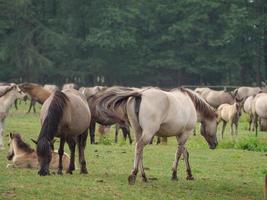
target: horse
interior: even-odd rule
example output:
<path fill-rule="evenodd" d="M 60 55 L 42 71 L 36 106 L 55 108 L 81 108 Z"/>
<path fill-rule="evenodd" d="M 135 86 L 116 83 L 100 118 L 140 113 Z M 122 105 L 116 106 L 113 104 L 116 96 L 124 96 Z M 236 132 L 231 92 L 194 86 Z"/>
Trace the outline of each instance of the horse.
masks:
<path fill-rule="evenodd" d="M 215 108 L 217 108 L 222 104 L 226 103 L 231 105 L 232 104 L 235 102 L 235 93 L 224 91 L 219 91 L 213 90 L 209 88 L 196 88 L 195 91 L 197 93 L 205 99 L 208 103 L 210 105 Z"/>
<path fill-rule="evenodd" d="M 101 113 L 97 112 L 96 107 L 97 106 L 95 101 L 94 100 L 96 95 L 100 93 L 105 91 L 108 88 L 106 87 L 100 86 L 96 86 L 94 87 L 81 87 L 79 90 L 87 99 L 90 109 L 92 116 L 90 127 L 90 140 L 91 144 L 94 144 L 95 142 L 95 131 L 96 123 L 99 123 L 100 125 L 100 130 L 106 129 L 104 128 L 106 127 L 114 124 L 116 123 L 112 120 L 106 120 L 103 116 L 102 118 Z M 132 140 L 133 141 L 130 134 L 130 130 L 129 126 L 125 125 L 126 124 L 122 125 L 116 124 L 115 139 L 115 143 L 117 143 L 118 139 L 118 135 L 119 129 L 121 129 L 123 134 L 124 140 L 128 139 L 127 138 L 128 136 L 129 140 L 129 143 L 132 144 Z"/>
<path fill-rule="evenodd" d="M 33 107 L 34 111 L 35 113 L 36 111 L 35 106 L 36 102 L 43 104 L 46 99 L 50 96 L 51 92 L 50 92 L 42 87 L 41 85 L 33 83 L 21 83 L 23 84 L 19 84 L 19 88 L 25 93 L 30 96 L 31 100 L 30 106 L 27 112 L 28 113 L 30 112 Z"/>
<path fill-rule="evenodd" d="M 67 83 L 62 86 L 62 90 L 69 89 L 73 89 L 78 90 L 79 88 L 77 84 L 73 83 Z"/>
<path fill-rule="evenodd" d="M 243 99 L 240 99 L 236 98 L 236 102 L 233 104 L 232 105 L 228 104 L 223 104 L 218 107 L 217 112 L 218 118 L 217 116 L 217 121 L 218 125 L 222 120 L 223 122 L 222 133 L 222 137 L 223 139 L 223 135 L 228 121 L 229 122 L 231 127 L 231 134 L 233 137 L 234 126 L 235 124 L 235 135 L 239 134 L 238 133 L 238 124 L 241 113 L 243 103 Z"/>
<path fill-rule="evenodd" d="M 50 84 L 46 84 L 42 87 L 51 93 L 57 90 L 59 90 L 58 86 Z"/>
<path fill-rule="evenodd" d="M 253 120 L 252 105 L 252 101 L 253 103 L 254 96 L 250 96 L 244 101 L 243 110 L 243 111 L 249 115 L 249 126 L 248 130 L 251 131 L 251 127 L 252 123 L 254 125 Z M 254 131 L 255 128 L 253 125 L 252 130 Z"/>
<path fill-rule="evenodd" d="M 245 99 L 249 97 L 249 96 L 253 96 L 261 92 L 262 90 L 262 88 L 258 87 L 240 87 L 235 90 L 233 91 L 237 94 L 238 94 L 239 97 Z"/>
<path fill-rule="evenodd" d="M 80 172 L 85 174 L 88 173 L 84 154 L 84 150 L 86 145 L 86 141 L 88 134 L 88 130 L 91 118 L 91 116 L 88 104 L 85 98 L 79 91 L 72 89 L 67 89 L 60 91 L 58 90 L 51 94 L 42 106 L 40 114 L 41 124 L 42 125 L 38 139 L 36 148 L 38 159 L 40 166 L 38 174 L 42 176 L 49 175 L 49 165 L 51 161 L 51 149 L 50 145 L 52 140 L 56 137 L 60 137 L 60 144 L 58 152 L 59 154 L 59 163 L 58 174 L 62 174 L 62 158 L 64 151 L 64 146 L 66 141 L 69 146 L 71 154 L 70 155 L 70 164 L 67 173 L 73 174 L 71 173 L 75 168 L 75 139 L 77 140 L 79 152 Z"/>
<path fill-rule="evenodd" d="M 260 93 L 256 95 L 252 101 L 252 109 L 253 119 L 255 130 L 255 134 L 257 137 L 258 133 L 258 119 L 260 122 L 262 132 L 263 131 L 267 131 L 267 93 Z M 260 121 L 259 119 L 260 117 Z"/>
<path fill-rule="evenodd" d="M 23 141 L 21 135 L 18 133 L 10 133 L 9 136 L 10 140 L 9 141 L 9 149 L 7 157 L 8 161 L 12 161 L 12 164 L 7 164 L 7 168 L 11 167 L 26 168 L 31 168 L 38 169 L 39 166 L 36 151 Z M 51 161 L 51 165 L 50 165 L 52 169 L 56 169 L 58 168 L 59 156 L 57 152 L 53 150 L 53 143 L 51 143 L 51 150 L 52 150 L 51 154 L 52 156 Z M 65 153 L 63 156 L 63 169 L 66 170 L 69 164 L 70 160 L 69 156 Z"/>
<path fill-rule="evenodd" d="M 4 149 L 3 140 L 3 136 L 4 122 L 6 117 L 7 117 L 9 110 L 14 103 L 16 99 L 24 99 L 26 95 L 24 94 L 16 84 L 11 84 L 8 86 L 0 86 L 0 108 L 0 150 Z"/>
<path fill-rule="evenodd" d="M 201 133 L 205 138 L 211 149 L 215 149 L 218 144 L 216 134 L 217 127 L 216 118 L 217 116 L 213 108 L 204 101 L 200 96 L 188 89 L 180 88 L 169 91 L 164 91 L 157 88 L 145 88 L 143 89 L 111 87 L 105 91 L 102 96 L 99 96 L 97 100 L 98 109 L 105 115 L 113 119 L 119 123 L 129 123 L 135 132 L 136 140 L 134 167 L 128 179 L 128 184 L 134 184 L 135 182 L 139 166 L 141 170 L 142 180 L 146 182 L 147 180 L 144 169 L 143 162 L 143 149 L 151 140 L 154 135 L 168 137 L 175 136 L 177 140 L 178 144 L 172 169 L 172 180 L 177 180 L 177 170 L 179 159 L 183 153 L 187 174 L 187 180 L 194 180 L 189 163 L 189 154 L 185 146 L 186 142 L 193 130 L 197 121 L 197 115 L 201 116 Z M 124 115 L 120 115 L 115 111 L 119 108 L 123 108 L 125 111 Z"/>

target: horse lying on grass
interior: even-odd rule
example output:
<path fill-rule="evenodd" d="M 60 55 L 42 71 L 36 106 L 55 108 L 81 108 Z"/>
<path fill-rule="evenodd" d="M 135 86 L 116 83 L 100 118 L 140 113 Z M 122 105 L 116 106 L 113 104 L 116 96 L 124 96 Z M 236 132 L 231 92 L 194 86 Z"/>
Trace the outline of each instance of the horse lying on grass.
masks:
<path fill-rule="evenodd" d="M 29 168 L 38 169 L 39 167 L 38 159 L 36 151 L 23 141 L 20 134 L 16 133 L 10 133 L 9 136 L 10 139 L 9 144 L 9 149 L 7 157 L 8 160 L 12 161 L 12 164 L 7 164 L 7 168 L 13 167 L 24 168 Z M 58 169 L 59 157 L 59 156 L 57 152 L 58 151 L 52 151 L 52 158 L 50 166 L 53 169 Z M 64 170 L 67 170 L 70 162 L 70 160 L 69 156 L 65 153 L 63 156 L 63 166 Z M 51 144 L 51 149 L 53 150 L 54 144 L 54 140 Z"/>

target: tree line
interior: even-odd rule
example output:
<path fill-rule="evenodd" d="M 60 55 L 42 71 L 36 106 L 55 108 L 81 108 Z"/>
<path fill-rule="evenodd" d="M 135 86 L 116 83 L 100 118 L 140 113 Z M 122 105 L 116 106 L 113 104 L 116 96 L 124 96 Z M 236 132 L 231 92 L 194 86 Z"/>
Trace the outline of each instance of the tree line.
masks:
<path fill-rule="evenodd" d="M 0 80 L 11 82 L 32 82 L 61 84 L 65 82 L 73 82 L 83 85 L 120 85 L 137 86 L 152 85 L 164 87 L 173 87 L 184 84 L 195 84 L 200 85 L 211 84 L 260 85 L 262 81 L 267 80 L 267 13 L 267 0 L 223 0 L 219 1 L 209 0 L 159 0 L 155 1 L 143 0 L 6 0 L 0 0 Z"/>

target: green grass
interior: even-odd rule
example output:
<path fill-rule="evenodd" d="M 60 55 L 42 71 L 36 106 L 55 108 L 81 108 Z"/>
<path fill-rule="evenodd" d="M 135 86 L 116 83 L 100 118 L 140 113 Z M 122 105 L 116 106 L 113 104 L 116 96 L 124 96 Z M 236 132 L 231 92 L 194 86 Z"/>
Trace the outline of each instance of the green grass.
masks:
<path fill-rule="evenodd" d="M 247 131 L 246 117 L 242 117 L 238 137 L 234 139 L 231 138 L 228 125 L 223 141 L 220 134 L 221 124 L 218 129 L 219 147 L 215 150 L 210 150 L 205 142 L 203 137 L 198 134 L 191 137 L 187 144 L 190 155 L 190 162 L 195 181 L 186 181 L 186 176 L 184 162 L 181 160 L 178 170 L 179 181 L 173 183 L 170 179 L 171 175 L 171 168 L 176 148 L 176 142 L 174 138 L 168 138 L 168 145 L 152 145 L 146 146 L 144 153 L 144 164 L 147 169 L 146 172 L 149 178 L 156 178 L 156 180 L 151 180 L 147 183 L 142 183 L 138 175 L 135 186 L 128 186 L 127 179 L 133 165 L 134 146 L 124 142 L 121 137 L 118 144 L 114 144 L 114 129 L 112 129 L 107 137 L 99 145 L 90 145 L 88 139 L 88 144 L 86 150 L 86 156 L 89 173 L 88 175 L 80 175 L 77 169 L 73 175 L 65 175 L 61 176 L 53 175 L 46 177 L 38 177 L 37 170 L 21 169 L 6 169 L 7 159 L 6 161 L 7 149 L 0 152 L 0 199 L 65 199 L 136 199 L 140 200 L 145 199 L 204 199 L 208 200 L 213 199 L 220 200 L 231 199 L 235 200 L 240 199 L 263 199 L 263 193 L 264 177 L 267 172 L 267 157 L 264 152 L 248 151 L 239 149 L 235 149 L 235 144 L 241 141 L 254 136 L 254 134 Z M 6 120 L 5 134 L 11 131 L 20 132 L 25 140 L 33 146 L 29 139 L 33 138 L 36 139 L 40 131 L 39 114 L 32 114 L 24 115 L 28 106 L 23 103 L 19 107 L 18 111 L 12 110 Z M 262 144 L 267 145 L 267 133 L 260 132 L 257 139 Z M 5 138 L 6 145 L 9 138 Z M 69 152 L 66 144 L 65 150 Z M 98 134 L 96 140 L 100 140 Z"/>

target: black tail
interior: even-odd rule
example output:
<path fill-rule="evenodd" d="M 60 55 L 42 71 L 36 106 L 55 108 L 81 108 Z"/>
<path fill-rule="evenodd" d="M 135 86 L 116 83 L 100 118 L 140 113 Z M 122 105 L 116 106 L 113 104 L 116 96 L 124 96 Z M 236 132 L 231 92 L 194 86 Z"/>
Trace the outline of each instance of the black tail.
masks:
<path fill-rule="evenodd" d="M 67 96 L 63 93 L 60 91 L 55 91 L 53 98 L 48 109 L 48 112 L 46 117 L 42 125 L 42 126 L 38 140 L 42 139 L 40 138 L 45 138 L 49 140 L 47 141 L 52 141 L 57 131 L 58 127 L 59 124 L 64 112 L 64 110 L 69 100 Z"/>

